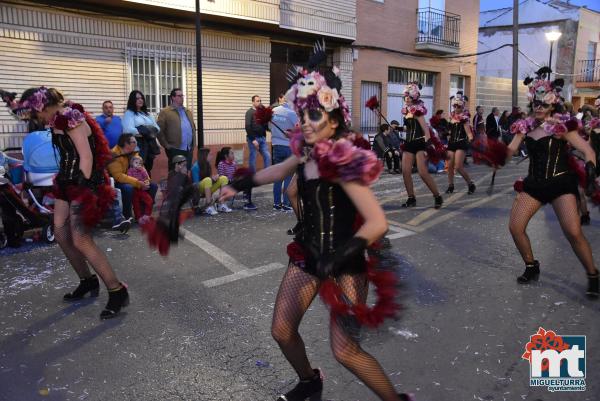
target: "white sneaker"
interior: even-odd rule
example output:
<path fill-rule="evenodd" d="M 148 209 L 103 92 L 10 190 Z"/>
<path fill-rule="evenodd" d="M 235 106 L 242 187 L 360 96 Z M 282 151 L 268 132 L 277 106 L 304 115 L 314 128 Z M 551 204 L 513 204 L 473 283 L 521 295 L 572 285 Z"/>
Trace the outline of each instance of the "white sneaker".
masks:
<path fill-rule="evenodd" d="M 218 213 L 213 206 L 210 206 L 206 208 L 205 213 L 212 216 L 217 215 Z"/>
<path fill-rule="evenodd" d="M 232 212 L 232 209 L 230 208 L 225 204 L 220 204 L 217 209 L 219 213 L 220 212 L 228 213 Z"/>

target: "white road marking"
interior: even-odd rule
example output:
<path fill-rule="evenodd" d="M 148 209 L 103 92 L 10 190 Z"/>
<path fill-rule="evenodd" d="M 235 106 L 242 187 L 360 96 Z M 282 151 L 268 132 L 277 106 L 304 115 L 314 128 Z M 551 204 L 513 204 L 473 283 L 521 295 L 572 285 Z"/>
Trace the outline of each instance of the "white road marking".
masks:
<path fill-rule="evenodd" d="M 414 226 L 420 225 L 424 221 L 443 210 L 443 207 L 439 209 L 430 209 L 418 215 L 406 223 L 407 225 Z M 451 196 L 445 200 L 444 205 L 447 206 L 453 203 L 463 197 L 467 195 L 467 192 L 461 192 Z M 478 188 L 485 180 L 491 177 L 492 173 L 491 172 L 478 179 L 475 183 Z"/>
<path fill-rule="evenodd" d="M 256 268 L 252 269 L 248 269 L 241 271 L 225 276 L 203 281 L 202 284 L 207 287 L 210 288 L 216 287 L 224 284 L 258 275 L 285 267 L 282 263 L 272 263 Z"/>
<path fill-rule="evenodd" d="M 229 270 L 234 273 L 242 272 L 249 269 L 230 255 L 221 249 L 186 229 L 180 227 L 180 230 L 184 235 L 185 240 L 189 241 L 201 249 Z"/>
<path fill-rule="evenodd" d="M 385 237 L 391 240 L 392 239 L 397 239 L 417 234 L 415 233 L 417 232 L 398 227 L 391 225 L 389 225 L 389 230 L 394 232 L 394 234 L 389 234 Z"/>

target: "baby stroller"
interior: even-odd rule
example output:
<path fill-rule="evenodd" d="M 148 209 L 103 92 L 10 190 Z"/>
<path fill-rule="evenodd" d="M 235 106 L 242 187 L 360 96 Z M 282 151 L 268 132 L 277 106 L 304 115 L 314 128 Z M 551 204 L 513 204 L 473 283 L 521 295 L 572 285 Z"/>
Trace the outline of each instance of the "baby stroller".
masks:
<path fill-rule="evenodd" d="M 54 154 L 48 131 L 37 131 L 29 134 L 25 139 L 22 148 L 9 148 L 0 153 L 0 207 L 3 229 L 0 233 L 0 249 L 8 246 L 19 247 L 26 231 L 41 229 L 41 238 L 48 243 L 54 242 L 53 215 L 54 200 L 51 193 L 54 176 L 58 171 L 57 158 Z"/>

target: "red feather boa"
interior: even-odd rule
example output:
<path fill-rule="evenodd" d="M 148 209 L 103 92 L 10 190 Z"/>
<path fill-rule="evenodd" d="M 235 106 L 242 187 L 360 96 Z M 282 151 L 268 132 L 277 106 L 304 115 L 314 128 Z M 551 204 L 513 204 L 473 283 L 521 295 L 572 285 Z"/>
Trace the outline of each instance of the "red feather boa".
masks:
<path fill-rule="evenodd" d="M 91 129 L 95 144 L 95 157 L 94 170 L 102 171 L 105 184 L 99 185 L 94 192 L 89 188 L 81 186 L 71 185 L 64 189 L 69 200 L 78 203 L 82 205 L 81 214 L 83 223 L 87 227 L 95 227 L 105 215 L 109 208 L 113 205 L 115 197 L 115 191 L 108 183 L 110 182 L 109 177 L 105 169 L 106 164 L 110 161 L 112 157 L 105 137 L 102 130 L 96 121 L 89 113 L 85 113 L 85 120 Z M 83 106 L 75 105 L 79 109 L 83 110 Z"/>
<path fill-rule="evenodd" d="M 489 167 L 498 168 L 504 166 L 506 162 L 508 152 L 508 148 L 503 142 L 493 139 L 483 137 L 485 138 L 479 138 L 474 141 L 472 146 L 473 150 L 473 159 L 476 164 L 485 164 L 491 166 Z"/>
<path fill-rule="evenodd" d="M 446 148 L 441 142 L 437 135 L 430 131 L 430 136 L 431 140 L 427 147 L 426 152 L 428 156 L 430 162 L 434 164 L 438 164 L 442 160 L 446 160 Z"/>
<path fill-rule="evenodd" d="M 261 106 L 256 109 L 255 115 L 254 113 L 254 118 L 257 124 L 262 125 L 268 124 L 271 120 L 273 116 L 273 109 L 270 107 Z"/>
<path fill-rule="evenodd" d="M 374 266 L 376 263 L 375 258 L 370 257 L 368 262 L 367 273 L 367 279 L 374 285 L 377 296 L 377 302 L 372 308 L 363 303 L 348 305 L 344 300 L 343 294 L 342 290 L 336 282 L 331 278 L 324 281 L 321 285 L 319 292 L 322 300 L 330 309 L 331 317 L 352 315 L 357 319 L 360 324 L 370 327 L 375 328 L 381 325 L 386 318 L 394 318 L 399 308 L 395 301 L 397 280 L 393 272 L 389 271 L 378 270 Z"/>

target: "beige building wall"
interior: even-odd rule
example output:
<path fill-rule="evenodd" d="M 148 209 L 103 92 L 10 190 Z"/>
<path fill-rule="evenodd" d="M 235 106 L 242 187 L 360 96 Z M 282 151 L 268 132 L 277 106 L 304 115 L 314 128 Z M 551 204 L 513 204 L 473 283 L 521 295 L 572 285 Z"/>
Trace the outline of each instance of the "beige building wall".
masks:
<path fill-rule="evenodd" d="M 416 11 L 418 7 L 418 0 L 391 1 L 387 0 L 381 3 L 370 0 L 357 0 L 357 35 L 353 77 L 353 124 L 360 127 L 361 99 L 361 81 L 380 82 L 382 94 L 380 101 L 384 115 L 388 113 L 387 100 L 388 68 L 393 67 L 436 73 L 433 108 L 448 110 L 450 91 L 450 74 L 464 76 L 466 80 L 466 93 L 472 101 L 469 107 L 474 110 L 475 100 L 476 58 L 448 59 L 433 58 L 435 54 L 415 51 L 415 41 L 417 34 L 417 22 Z M 460 54 L 475 53 L 477 49 L 477 44 L 479 13 L 479 0 L 457 0 L 446 2 L 446 12 L 461 15 L 460 32 Z M 418 58 L 395 53 L 394 51 L 417 53 L 432 57 Z M 391 51 L 366 49 L 361 46 L 375 46 L 388 49 Z"/>
<path fill-rule="evenodd" d="M 596 49 L 595 60 L 600 60 L 600 13 L 581 8 L 577 37 L 575 53 L 575 73 L 580 73 L 580 60 L 590 60 L 588 53 L 588 44 L 592 42 L 596 43 Z M 600 80 L 593 82 L 577 82 L 577 77 L 575 80 L 575 88 L 573 94 L 573 103 L 575 110 L 585 104 L 593 104 L 595 99 L 600 93 Z M 596 77 L 600 77 L 600 72 L 597 71 L 589 73 Z M 600 65 L 596 63 L 596 68 Z"/>

